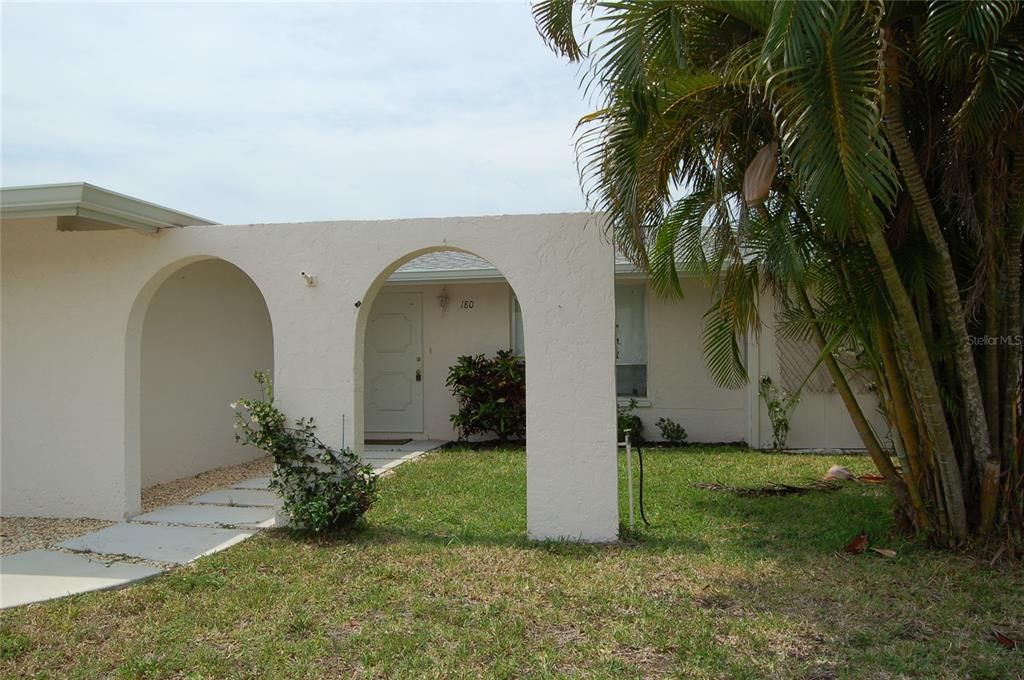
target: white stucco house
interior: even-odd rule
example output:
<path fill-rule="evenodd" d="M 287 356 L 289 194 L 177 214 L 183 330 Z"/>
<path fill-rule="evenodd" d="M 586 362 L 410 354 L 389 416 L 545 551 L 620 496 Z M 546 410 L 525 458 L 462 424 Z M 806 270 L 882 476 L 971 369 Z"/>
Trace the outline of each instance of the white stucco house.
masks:
<path fill-rule="evenodd" d="M 592 214 L 525 215 L 382 221 L 223 225 L 86 184 L 5 188 L 0 195 L 0 510 L 3 516 L 84 516 L 118 519 L 138 513 L 141 488 L 252 459 L 260 453 L 235 445 L 228 402 L 254 391 L 253 370 L 272 369 L 281 405 L 290 416 L 314 416 L 324 441 L 360 450 L 365 439 L 452 439 L 454 401 L 443 383 L 456 356 L 510 348 L 525 355 L 527 367 L 527 482 L 529 534 L 536 538 L 615 539 L 618 527 L 615 409 L 618 400 L 636 398 L 648 438 L 658 439 L 655 421 L 667 416 L 685 427 L 692 442 L 748 442 L 755 447 L 769 447 L 772 431 L 754 379 L 745 389 L 721 390 L 708 376 L 701 353 L 701 319 L 712 297 L 697 278 L 686 285 L 684 300 L 663 301 L 651 293 L 642 274 L 614 254 Z M 794 415 L 789 443 L 794 448 L 860 448 L 860 441 L 828 379 L 813 379 Z M 815 352 L 775 337 L 770 299 L 761 301 L 765 329 L 746 345 L 748 372 L 788 384 L 813 364 Z"/>

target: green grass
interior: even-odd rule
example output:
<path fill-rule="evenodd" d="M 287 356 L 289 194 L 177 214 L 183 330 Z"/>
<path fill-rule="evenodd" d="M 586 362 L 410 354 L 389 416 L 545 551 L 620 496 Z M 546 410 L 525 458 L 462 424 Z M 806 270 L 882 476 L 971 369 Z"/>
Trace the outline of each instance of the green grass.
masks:
<path fill-rule="evenodd" d="M 654 524 L 613 547 L 526 543 L 524 453 L 444 451 L 398 469 L 384 484 L 381 500 L 354 535 L 325 541 L 295 540 L 282 531 L 269 532 L 189 567 L 122 591 L 89 594 L 3 612 L 0 624 L 0 677 L 530 677 L 859 678 L 1016 678 L 1024 674 L 1024 652 L 1006 650 L 992 641 L 990 628 L 1024 629 L 1024 573 L 1010 567 L 992 568 L 963 557 L 906 544 L 890 536 L 890 511 L 883 489 L 851 484 L 836 492 L 777 498 L 740 498 L 691 486 L 709 480 L 740 486 L 817 479 L 833 462 L 867 472 L 867 458 L 771 455 L 726 449 L 651 451 L 646 456 L 648 516 Z M 864 527 L 874 544 L 899 550 L 898 558 L 839 555 L 838 549 Z"/>

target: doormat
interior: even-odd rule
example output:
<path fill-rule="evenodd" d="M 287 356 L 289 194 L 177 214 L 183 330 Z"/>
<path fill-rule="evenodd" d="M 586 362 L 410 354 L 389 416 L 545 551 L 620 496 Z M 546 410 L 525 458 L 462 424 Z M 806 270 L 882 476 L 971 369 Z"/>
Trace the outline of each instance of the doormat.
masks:
<path fill-rule="evenodd" d="M 402 439 L 364 439 L 364 445 L 380 445 L 384 446 L 393 445 L 403 445 L 412 441 L 412 438 L 406 438 Z"/>

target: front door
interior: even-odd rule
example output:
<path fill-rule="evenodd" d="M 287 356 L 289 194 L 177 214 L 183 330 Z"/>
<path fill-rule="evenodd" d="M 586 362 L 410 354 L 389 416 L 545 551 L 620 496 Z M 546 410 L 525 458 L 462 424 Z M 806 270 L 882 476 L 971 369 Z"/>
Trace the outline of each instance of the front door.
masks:
<path fill-rule="evenodd" d="M 374 301 L 367 327 L 365 347 L 365 431 L 379 433 L 419 433 L 423 431 L 422 332 L 422 298 L 420 293 L 381 293 Z"/>

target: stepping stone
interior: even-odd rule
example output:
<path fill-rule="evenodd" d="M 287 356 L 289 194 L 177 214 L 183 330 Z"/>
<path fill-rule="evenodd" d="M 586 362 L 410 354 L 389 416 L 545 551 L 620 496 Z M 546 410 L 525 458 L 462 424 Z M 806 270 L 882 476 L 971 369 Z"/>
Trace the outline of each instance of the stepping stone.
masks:
<path fill-rule="evenodd" d="M 375 474 L 381 474 L 404 463 L 418 458 L 429 451 L 414 451 L 410 453 L 399 454 L 393 453 L 392 454 L 370 453 L 364 453 L 364 462 L 374 467 Z M 440 444 L 435 444 L 429 448 L 435 448 Z"/>
<path fill-rule="evenodd" d="M 400 458 L 398 459 L 375 461 L 371 462 L 374 467 L 374 473 L 379 474 L 396 467 L 406 461 Z"/>
<path fill-rule="evenodd" d="M 365 452 L 362 456 L 363 461 L 369 463 L 384 461 L 389 461 L 400 460 L 408 454 L 397 452 Z"/>
<path fill-rule="evenodd" d="M 68 549 L 116 555 L 128 555 L 158 562 L 186 564 L 202 556 L 223 550 L 251 536 L 251 532 L 227 529 L 195 527 L 173 527 L 130 523 L 115 525 L 90 534 L 63 542 L 60 546 Z"/>
<path fill-rule="evenodd" d="M 390 465 L 402 462 L 403 458 L 399 457 L 373 458 L 364 457 L 363 462 L 375 468 L 379 468 Z"/>
<path fill-rule="evenodd" d="M 83 556 L 45 550 L 32 550 L 25 552 L 0 557 L 0 608 L 4 608 L 52 599 L 83 592 L 121 587 L 130 583 L 159 574 L 163 570 L 152 566 L 116 561 L 109 564 Z"/>
<path fill-rule="evenodd" d="M 268 489 L 269 487 L 270 477 L 260 477 L 246 480 L 245 480 L 233 485 L 232 488 L 239 489 Z"/>
<path fill-rule="evenodd" d="M 272 526 L 275 510 L 270 507 L 247 507 L 192 504 L 168 506 L 157 510 L 133 517 L 130 522 L 177 524 L 197 526 L 240 526 L 252 528 L 263 528 Z"/>
<path fill-rule="evenodd" d="M 279 507 L 280 499 L 272 492 L 268 490 L 252 489 L 218 489 L 188 500 L 192 504 L 210 504 L 234 506 L 246 506 Z"/>

